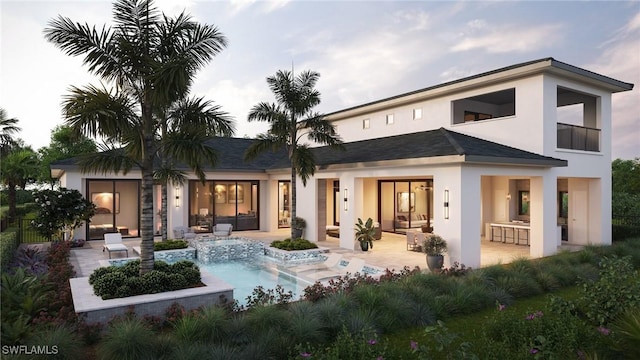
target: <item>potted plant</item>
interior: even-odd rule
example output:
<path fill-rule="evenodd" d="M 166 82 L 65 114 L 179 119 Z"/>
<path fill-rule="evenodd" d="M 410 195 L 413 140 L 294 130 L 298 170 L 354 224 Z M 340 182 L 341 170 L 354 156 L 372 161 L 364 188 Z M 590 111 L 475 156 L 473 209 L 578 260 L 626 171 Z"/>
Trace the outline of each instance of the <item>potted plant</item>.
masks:
<path fill-rule="evenodd" d="M 375 237 L 376 233 L 376 229 L 373 225 L 373 220 L 370 218 L 367 219 L 366 223 L 362 221 L 362 219 L 358 217 L 358 222 L 355 224 L 356 228 L 356 240 L 359 241 L 362 251 L 368 251 L 369 247 L 373 248 L 373 241 Z"/>
<path fill-rule="evenodd" d="M 292 234 L 292 239 L 295 239 L 302 238 L 304 229 L 306 228 L 306 221 L 302 218 L 298 217 L 294 217 L 291 222 Z"/>
<path fill-rule="evenodd" d="M 444 262 L 444 255 L 447 251 L 447 244 L 445 240 L 440 236 L 436 234 L 427 235 L 422 245 L 423 252 L 426 253 L 427 267 L 432 271 L 442 269 Z"/>

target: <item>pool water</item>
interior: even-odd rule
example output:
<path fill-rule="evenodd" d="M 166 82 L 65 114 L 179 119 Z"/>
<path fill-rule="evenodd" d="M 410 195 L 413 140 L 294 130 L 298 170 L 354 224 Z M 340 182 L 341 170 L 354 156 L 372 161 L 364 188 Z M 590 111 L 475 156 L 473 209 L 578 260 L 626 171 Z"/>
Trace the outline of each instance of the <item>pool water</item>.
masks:
<path fill-rule="evenodd" d="M 294 296 L 291 300 L 297 300 L 304 292 L 304 288 L 309 285 L 305 283 L 298 284 L 294 278 L 278 272 L 269 262 L 259 258 L 252 258 L 250 259 L 210 263 L 206 264 L 197 262 L 200 268 L 221 279 L 228 283 L 234 287 L 234 299 L 238 301 L 238 304 L 247 306 L 247 297 L 251 295 L 255 287 L 262 286 L 265 291 L 269 289 L 275 289 L 278 284 L 284 288 L 285 292 L 292 291 Z"/>

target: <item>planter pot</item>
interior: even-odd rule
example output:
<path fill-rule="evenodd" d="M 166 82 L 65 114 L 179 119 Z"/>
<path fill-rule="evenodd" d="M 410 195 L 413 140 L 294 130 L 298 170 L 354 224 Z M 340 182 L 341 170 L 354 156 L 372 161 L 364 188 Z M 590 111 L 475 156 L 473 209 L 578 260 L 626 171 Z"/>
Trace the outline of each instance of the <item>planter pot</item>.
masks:
<path fill-rule="evenodd" d="M 360 241 L 360 246 L 362 251 L 368 251 L 369 247 L 369 243 L 365 241 L 361 242 Z"/>
<path fill-rule="evenodd" d="M 433 271 L 442 269 L 442 268 L 444 264 L 444 256 L 442 255 L 427 255 L 426 257 L 427 265 L 430 271 L 434 272 Z"/>
<path fill-rule="evenodd" d="M 294 228 L 292 232 L 293 239 L 302 238 L 303 230 L 303 229 L 298 228 Z"/>

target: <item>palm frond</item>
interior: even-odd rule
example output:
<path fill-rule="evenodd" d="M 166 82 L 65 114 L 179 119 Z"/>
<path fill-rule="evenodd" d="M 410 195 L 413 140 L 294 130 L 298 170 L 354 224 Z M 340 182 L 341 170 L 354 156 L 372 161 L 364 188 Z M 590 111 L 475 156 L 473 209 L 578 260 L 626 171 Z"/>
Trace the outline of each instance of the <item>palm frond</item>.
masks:
<path fill-rule="evenodd" d="M 254 142 L 249 146 L 245 152 L 244 157 L 245 161 L 250 161 L 254 159 L 262 153 L 270 150 L 271 151 L 275 152 L 281 148 L 286 145 L 282 138 L 270 135 L 271 134 L 259 134 Z"/>
<path fill-rule="evenodd" d="M 63 99 L 63 113 L 69 126 L 75 131 L 79 131 L 84 134 L 91 137 L 97 136 L 120 140 L 124 134 L 135 129 L 139 118 L 134 111 L 135 107 L 134 99 L 124 92 L 112 91 L 90 85 L 84 88 L 71 87 L 70 94 Z"/>
<path fill-rule="evenodd" d="M 271 103 L 262 102 L 253 106 L 249 111 L 247 120 L 250 122 L 253 121 L 275 122 L 279 120 L 285 119 L 286 120 L 288 116 L 283 108 L 278 105 Z"/>
<path fill-rule="evenodd" d="M 207 140 L 211 139 L 203 133 L 186 131 L 182 129 L 179 131 L 170 131 L 161 142 L 160 152 L 172 163 L 182 162 L 195 172 L 199 179 L 204 182 L 206 178 L 204 170 L 206 165 L 215 167 L 217 163 L 217 155 L 214 149 L 207 145 Z"/>
<path fill-rule="evenodd" d="M 344 149 L 342 140 L 335 130 L 334 126 L 321 114 L 317 113 L 313 113 L 310 117 L 304 120 L 299 123 L 300 127 L 310 130 L 307 134 L 309 139 L 317 143 L 326 144 L 338 149 Z"/>
<path fill-rule="evenodd" d="M 183 171 L 174 169 L 174 168 L 170 166 L 168 167 L 162 167 L 155 170 L 153 176 L 156 181 L 161 184 L 169 184 L 182 185 L 186 182 L 187 178 L 186 173 Z"/>
<path fill-rule="evenodd" d="M 133 167 L 137 165 L 135 161 L 126 153 L 126 149 L 116 149 L 103 144 L 99 145 L 99 152 L 83 155 L 78 158 L 78 163 L 81 167 L 81 171 L 85 173 L 100 173 L 104 175 L 111 173 L 117 173 L 127 174 Z"/>
<path fill-rule="evenodd" d="M 235 126 L 231 117 L 225 112 L 221 110 L 221 106 L 215 105 L 210 101 L 204 100 L 204 98 L 193 98 L 180 101 L 170 109 L 167 115 L 169 122 L 169 128 L 178 129 L 194 128 L 194 131 L 204 132 L 208 136 L 223 136 L 228 137 L 233 135 L 235 131 Z"/>
<path fill-rule="evenodd" d="M 292 162 L 293 165 L 296 169 L 298 176 L 300 176 L 304 186 L 306 186 L 307 181 L 315 172 L 315 159 L 309 147 L 305 145 L 299 145 L 293 153 Z"/>
<path fill-rule="evenodd" d="M 124 30 L 135 37 L 143 38 L 145 31 L 159 21 L 160 15 L 158 10 L 154 5 L 152 0 L 117 0 L 113 6 L 113 13 L 114 21 L 119 29 Z"/>

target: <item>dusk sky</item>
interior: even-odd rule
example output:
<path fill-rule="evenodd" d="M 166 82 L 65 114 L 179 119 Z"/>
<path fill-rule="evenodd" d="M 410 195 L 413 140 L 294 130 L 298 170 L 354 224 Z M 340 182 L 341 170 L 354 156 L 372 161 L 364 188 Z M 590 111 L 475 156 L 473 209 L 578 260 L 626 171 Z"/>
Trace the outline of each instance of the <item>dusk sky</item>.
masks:
<path fill-rule="evenodd" d="M 632 159 L 640 155 L 640 1 L 493 2 L 415 1 L 188 1 L 160 0 L 155 4 L 168 15 L 175 16 L 184 9 L 197 21 L 217 26 L 230 44 L 199 73 L 191 95 L 203 96 L 219 105 L 236 119 L 236 137 L 253 136 L 267 129 L 264 123 L 246 123 L 249 108 L 261 101 L 274 101 L 265 79 L 279 70 L 291 69 L 293 63 L 296 73 L 307 68 L 322 74 L 317 87 L 322 94 L 322 102 L 316 110 L 327 113 L 518 63 L 548 57 L 635 85 L 633 91 L 613 94 L 613 158 Z M 112 1 L 12 1 L 0 0 L 0 105 L 10 117 L 17 118 L 23 130 L 18 136 L 35 149 L 48 145 L 52 128 L 63 123 L 60 104 L 69 87 L 100 83 L 82 64 L 82 57 L 70 57 L 45 40 L 42 31 L 51 19 L 61 15 L 76 21 L 100 27 L 111 24 Z"/>

